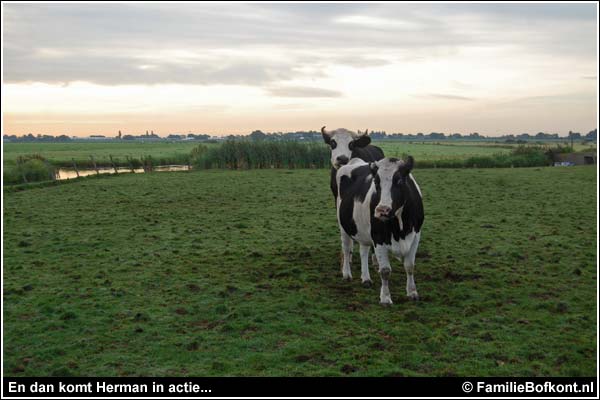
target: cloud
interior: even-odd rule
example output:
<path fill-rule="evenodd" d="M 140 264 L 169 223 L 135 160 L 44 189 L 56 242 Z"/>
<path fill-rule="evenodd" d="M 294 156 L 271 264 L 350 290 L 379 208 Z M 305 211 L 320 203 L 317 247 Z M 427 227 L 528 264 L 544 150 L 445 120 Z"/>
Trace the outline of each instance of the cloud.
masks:
<path fill-rule="evenodd" d="M 211 4 L 189 3 L 175 5 L 160 3 L 51 4 L 12 3 L 4 5 L 4 82 L 37 82 L 60 83 L 87 81 L 106 85 L 171 83 L 248 85 L 264 87 L 297 79 L 319 77 L 324 73 L 310 67 L 317 63 L 324 69 L 333 64 L 364 68 L 387 65 L 394 60 L 437 59 L 440 54 L 453 55 L 468 47 L 491 48 L 514 46 L 524 54 L 547 54 L 557 57 L 592 60 L 596 58 L 596 9 L 594 4 L 301 4 Z"/>
<path fill-rule="evenodd" d="M 296 97 L 319 98 L 324 98 L 341 97 L 342 93 L 338 91 L 320 88 L 311 87 L 291 86 L 286 87 L 277 87 L 266 89 L 270 94 L 277 97 Z"/>
<path fill-rule="evenodd" d="M 468 101 L 472 101 L 476 100 L 475 98 L 457 95 L 447 94 L 431 93 L 433 94 L 422 95 L 418 95 L 415 97 L 422 97 L 435 99 L 450 100 Z"/>
<path fill-rule="evenodd" d="M 18 51 L 8 48 L 5 52 L 5 83 L 24 82 L 39 82 L 59 84 L 82 81 L 105 85 L 144 84 L 165 84 L 169 83 L 205 85 L 210 84 L 261 85 L 276 81 L 286 80 L 303 75 L 291 63 L 261 59 L 250 59 L 246 57 L 229 57 L 225 59 L 213 56 L 184 60 L 165 59 L 161 57 L 142 57 L 134 55 L 126 56 L 108 52 L 97 54 L 68 53 L 58 56 L 40 58 L 39 54 Z"/>

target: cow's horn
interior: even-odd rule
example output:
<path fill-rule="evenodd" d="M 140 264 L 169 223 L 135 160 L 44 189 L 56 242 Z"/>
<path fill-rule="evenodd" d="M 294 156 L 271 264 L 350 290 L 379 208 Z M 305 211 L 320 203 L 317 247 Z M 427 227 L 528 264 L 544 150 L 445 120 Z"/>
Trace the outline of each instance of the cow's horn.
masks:
<path fill-rule="evenodd" d="M 326 127 L 327 126 L 323 126 L 321 129 L 322 134 L 327 135 L 328 135 L 325 129 Z"/>

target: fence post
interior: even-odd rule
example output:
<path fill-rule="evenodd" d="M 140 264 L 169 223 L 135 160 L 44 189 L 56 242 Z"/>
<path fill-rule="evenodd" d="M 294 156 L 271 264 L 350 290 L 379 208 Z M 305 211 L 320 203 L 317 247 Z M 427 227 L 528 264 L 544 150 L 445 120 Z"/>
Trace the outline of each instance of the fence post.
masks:
<path fill-rule="evenodd" d="M 74 167 L 76 174 L 79 179 L 80 176 L 78 170 L 77 165 L 74 158 L 72 158 L 73 167 Z"/>
<path fill-rule="evenodd" d="M 99 171 L 97 165 L 93 156 L 94 155 L 90 155 L 91 160 L 93 164 L 93 166 L 97 174 L 98 175 L 99 175 Z"/>
<path fill-rule="evenodd" d="M 113 160 L 113 159 L 112 155 L 109 155 L 110 160 L 113 168 L 116 174 L 117 173 L 118 173 L 117 169 Z"/>
<path fill-rule="evenodd" d="M 126 156 L 126 158 L 129 164 L 131 172 L 133 173 L 135 172 L 134 169 L 131 157 L 130 156 Z"/>
<path fill-rule="evenodd" d="M 51 166 L 47 159 L 44 160 L 49 176 L 50 180 L 56 180 L 56 173 L 55 169 Z"/>
<path fill-rule="evenodd" d="M 20 155 L 17 159 L 17 164 L 18 168 L 21 172 L 21 173 L 24 183 L 28 183 L 24 169 L 22 168 L 23 160 L 21 156 Z"/>

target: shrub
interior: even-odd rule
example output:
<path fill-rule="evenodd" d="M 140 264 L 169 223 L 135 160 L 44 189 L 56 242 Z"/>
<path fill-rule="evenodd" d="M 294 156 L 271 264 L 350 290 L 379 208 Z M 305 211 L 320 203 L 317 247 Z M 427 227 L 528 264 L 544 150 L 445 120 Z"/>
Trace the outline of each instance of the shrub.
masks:
<path fill-rule="evenodd" d="M 14 184 L 19 184 L 27 182 L 36 182 L 52 180 L 55 174 L 55 168 L 42 157 L 38 155 L 31 155 L 27 156 L 19 157 L 16 165 L 6 165 L 3 174 L 4 183 L 9 185 Z"/>
<path fill-rule="evenodd" d="M 269 141 L 226 140 L 221 146 L 209 148 L 201 145 L 193 150 L 190 158 L 195 167 L 203 169 L 212 168 L 245 169 L 282 168 L 323 168 L 329 165 L 330 154 L 329 149 L 321 144 L 311 143 L 307 144 L 289 141 L 276 142 Z"/>

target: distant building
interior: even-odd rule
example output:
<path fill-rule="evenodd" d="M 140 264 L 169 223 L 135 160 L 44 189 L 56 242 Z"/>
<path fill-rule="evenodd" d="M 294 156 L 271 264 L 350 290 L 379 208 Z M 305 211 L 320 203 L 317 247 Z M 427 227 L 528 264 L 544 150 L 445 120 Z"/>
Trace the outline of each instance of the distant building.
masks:
<path fill-rule="evenodd" d="M 560 153 L 555 155 L 555 166 L 576 165 L 593 165 L 597 164 L 597 153 L 593 152 L 574 152 L 572 153 Z"/>

